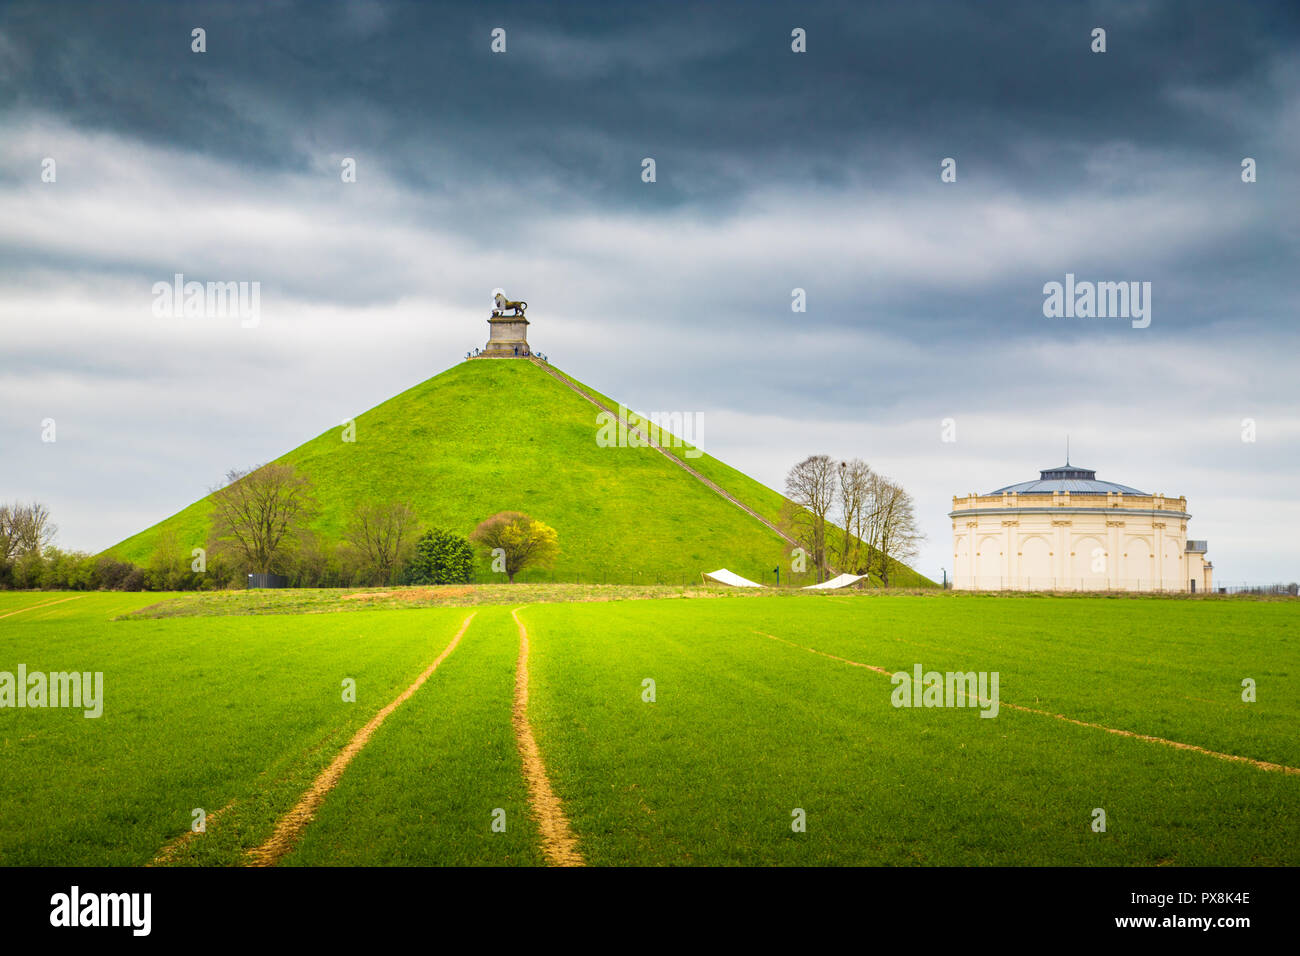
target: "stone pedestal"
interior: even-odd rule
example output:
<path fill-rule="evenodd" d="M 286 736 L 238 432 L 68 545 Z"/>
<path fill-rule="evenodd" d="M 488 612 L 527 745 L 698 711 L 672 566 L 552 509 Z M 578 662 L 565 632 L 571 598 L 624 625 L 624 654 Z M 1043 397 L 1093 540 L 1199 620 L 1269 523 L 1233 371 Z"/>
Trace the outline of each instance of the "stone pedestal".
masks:
<path fill-rule="evenodd" d="M 479 355 L 489 357 L 525 357 L 530 350 L 526 339 L 528 320 L 522 315 L 514 316 L 494 315 L 489 318 L 490 336 L 486 346 Z"/>

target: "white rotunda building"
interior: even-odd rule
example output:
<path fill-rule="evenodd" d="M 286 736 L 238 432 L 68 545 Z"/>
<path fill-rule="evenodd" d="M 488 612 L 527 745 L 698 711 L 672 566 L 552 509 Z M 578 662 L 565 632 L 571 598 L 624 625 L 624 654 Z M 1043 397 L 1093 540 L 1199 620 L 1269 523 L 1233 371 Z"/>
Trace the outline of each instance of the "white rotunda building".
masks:
<path fill-rule="evenodd" d="M 954 558 L 953 588 L 969 590 L 1211 591 L 1213 565 L 1206 559 L 1206 541 L 1187 539 L 1189 516 L 1186 499 L 1146 493 L 1135 488 L 1097 479 L 1095 471 L 1067 464 L 1040 471 L 1039 479 L 1009 485 L 983 495 L 974 493 L 953 499 L 952 521 Z"/>

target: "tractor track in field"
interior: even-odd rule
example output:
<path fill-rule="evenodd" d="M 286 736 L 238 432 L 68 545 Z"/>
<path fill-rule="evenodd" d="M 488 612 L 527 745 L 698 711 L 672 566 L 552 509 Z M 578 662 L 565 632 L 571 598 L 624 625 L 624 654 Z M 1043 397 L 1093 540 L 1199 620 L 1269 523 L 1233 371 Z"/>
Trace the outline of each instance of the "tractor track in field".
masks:
<path fill-rule="evenodd" d="M 195 833 L 192 829 L 185 832 L 164 844 L 150 863 L 145 867 L 168 866 L 172 865 L 187 847 L 199 836 L 207 834 L 207 826 L 215 823 L 241 802 L 239 798 L 233 798 L 222 807 L 208 815 L 205 820 L 205 829 L 203 833 Z M 308 748 L 302 755 L 303 759 L 309 759 L 327 745 L 334 734 L 330 733 L 322 740 Z M 289 767 L 273 780 L 272 785 L 283 783 L 293 772 L 293 768 Z M 258 780 L 265 778 L 269 772 L 269 768 L 260 772 Z"/>
<path fill-rule="evenodd" d="M 1102 731 L 1120 736 L 1201 754 L 1225 761 L 1243 763 L 1264 771 L 1300 775 L 1300 768 L 1212 750 L 1200 746 L 1084 721 L 1061 714 L 1020 705 L 999 699 L 999 706 L 1026 713 L 1047 717 L 1077 726 Z M 886 675 L 894 673 L 884 668 L 855 661 L 809 647 L 760 631 L 755 633 L 787 645 L 840 662 Z M 978 698 L 980 703 L 992 703 L 984 698 Z"/>
<path fill-rule="evenodd" d="M 529 795 L 529 803 L 537 822 L 542 840 L 542 849 L 549 866 L 584 866 L 585 862 L 577 846 L 577 842 L 561 804 L 550 784 L 541 754 L 527 716 L 529 675 L 528 670 L 529 647 L 527 630 L 516 609 L 512 609 L 512 616 L 517 623 L 520 639 L 520 648 L 517 666 L 513 712 L 513 722 Z"/>
<path fill-rule="evenodd" d="M 190 829 L 165 844 L 146 867 L 166 866 L 172 863 L 183 850 L 201 834 Z M 206 815 L 204 822 L 205 832 L 207 825 L 215 822 L 236 804 L 237 800 L 232 800 L 227 804 L 210 814 Z"/>
<path fill-rule="evenodd" d="M 81 598 L 85 595 L 76 595 L 76 596 L 18 609 L 4 614 L 0 614 L 0 619 L 2 619 L 28 611 L 45 608 Z"/>
<path fill-rule="evenodd" d="M 412 684 L 382 709 L 363 727 L 356 733 L 348 744 L 318 776 L 293 809 L 279 820 L 271 836 L 262 845 L 248 852 L 247 864 L 253 866 L 273 866 L 291 850 L 327 795 L 337 783 L 347 766 L 388 716 L 419 689 L 445 659 L 453 652 L 468 629 L 477 612 L 471 612 L 450 642 L 427 669 L 420 674 Z"/>

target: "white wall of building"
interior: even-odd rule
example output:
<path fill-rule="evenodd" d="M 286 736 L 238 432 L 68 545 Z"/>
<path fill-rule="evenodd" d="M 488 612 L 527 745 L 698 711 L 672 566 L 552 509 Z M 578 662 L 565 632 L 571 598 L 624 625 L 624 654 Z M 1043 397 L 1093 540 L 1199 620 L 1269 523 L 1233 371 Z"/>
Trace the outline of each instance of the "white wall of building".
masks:
<path fill-rule="evenodd" d="M 1206 591 L 1212 588 L 1211 568 L 1203 552 L 1186 550 L 1188 521 L 1186 499 L 1160 496 L 1056 492 L 1049 494 L 1011 493 L 953 498 L 953 588 L 973 590 L 1061 590 Z"/>

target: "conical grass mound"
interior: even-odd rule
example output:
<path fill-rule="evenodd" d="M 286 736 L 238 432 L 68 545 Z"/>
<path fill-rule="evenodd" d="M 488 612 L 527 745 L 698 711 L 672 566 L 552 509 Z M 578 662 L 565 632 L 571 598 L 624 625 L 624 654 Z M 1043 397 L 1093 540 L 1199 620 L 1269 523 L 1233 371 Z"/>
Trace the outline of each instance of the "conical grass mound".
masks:
<path fill-rule="evenodd" d="M 597 442 L 599 408 L 568 385 L 566 380 L 616 411 L 617 404 L 568 377 L 527 360 L 477 360 L 460 363 L 356 417 L 354 441 L 345 441 L 342 427 L 332 428 L 275 460 L 290 463 L 313 482 L 321 513 L 312 527 L 328 540 L 339 541 L 357 502 L 407 501 L 425 524 L 467 535 L 481 520 L 499 511 L 523 511 L 557 529 L 561 551 L 552 569 L 525 571 L 517 580 L 552 580 L 643 584 L 697 582 L 701 572 L 725 566 L 751 579 L 773 583 L 772 568 L 782 566 L 782 582 L 788 581 L 787 542 L 763 520 L 776 524 L 782 501 L 781 495 L 709 456 L 686 457 L 683 448 L 668 449 L 697 474 L 693 474 L 650 447 L 602 447 Z M 185 551 L 207 543 L 212 503 L 206 498 L 108 550 L 107 554 L 147 565 L 160 540 L 171 539 Z M 902 585 L 931 583 L 903 569 Z M 484 564 L 478 579 L 490 579 Z"/>

